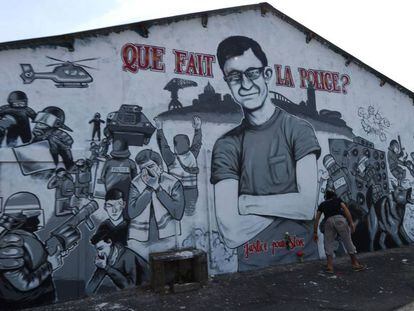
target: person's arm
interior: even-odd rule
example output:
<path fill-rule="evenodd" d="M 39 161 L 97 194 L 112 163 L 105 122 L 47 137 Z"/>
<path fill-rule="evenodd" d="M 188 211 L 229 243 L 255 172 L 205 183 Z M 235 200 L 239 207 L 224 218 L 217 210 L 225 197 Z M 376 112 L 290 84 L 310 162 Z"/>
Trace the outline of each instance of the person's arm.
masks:
<path fill-rule="evenodd" d="M 137 285 L 137 276 L 139 272 L 136 270 L 139 270 L 140 266 L 137 267 L 136 257 L 133 252 L 126 249 L 123 256 L 122 261 L 122 266 L 124 270 L 123 273 L 119 271 L 112 267 L 109 267 L 108 272 L 111 278 L 118 287 L 123 288 L 129 287 Z M 114 273 L 112 278 L 112 272 Z M 118 276 L 120 272 L 121 276 Z"/>
<path fill-rule="evenodd" d="M 0 127 L 3 131 L 7 130 L 10 126 L 18 124 L 17 123 L 17 121 L 13 116 L 9 115 L 6 114 L 6 115 L 0 117 Z"/>
<path fill-rule="evenodd" d="M 134 264 L 134 262 L 130 262 L 123 260 L 122 265 L 125 269 L 125 274 L 114 267 L 112 266 L 107 266 L 106 270 L 108 275 L 117 287 L 121 289 L 124 289 L 135 285 L 136 275 L 136 268 Z"/>
<path fill-rule="evenodd" d="M 267 195 L 241 195 L 239 199 L 239 212 L 244 215 L 251 214 L 282 217 L 292 219 L 309 220 L 313 218 L 315 205 L 317 198 L 317 166 L 315 154 L 309 154 L 296 162 L 296 177 L 298 192 L 294 193 Z"/>
<path fill-rule="evenodd" d="M 129 199 L 127 211 L 128 217 L 131 219 L 135 218 L 143 212 L 150 202 L 152 198 L 152 191 L 147 187 L 141 194 L 139 191 L 133 184 L 131 184 L 129 192 Z"/>
<path fill-rule="evenodd" d="M 196 158 L 197 158 L 202 145 L 202 137 L 201 126 L 202 122 L 200 117 L 196 116 L 193 116 L 193 118 L 192 125 L 194 129 L 194 133 L 193 140 L 191 145 L 190 150 Z"/>
<path fill-rule="evenodd" d="M 162 157 L 167 166 L 169 166 L 173 164 L 175 160 L 175 156 L 173 152 L 171 150 L 165 137 L 162 129 L 157 129 L 157 134 L 156 136 L 159 149 Z"/>
<path fill-rule="evenodd" d="M 50 136 L 49 142 L 55 144 L 57 148 L 58 147 L 65 149 L 70 149 L 73 143 L 74 142 L 72 137 L 67 133 L 63 131 L 58 129 L 59 130 L 54 130 Z"/>
<path fill-rule="evenodd" d="M 57 187 L 57 177 L 56 175 L 52 177 L 49 181 L 47 185 L 48 190 L 49 189 L 53 189 Z"/>
<path fill-rule="evenodd" d="M 40 286 L 52 273 L 52 267 L 50 263 L 46 261 L 46 262 L 41 265 L 34 271 L 30 271 L 23 266 L 16 270 L 8 271 L 3 273 L 4 278 L 8 280 L 13 287 L 20 291 L 25 292 L 29 291 Z"/>
<path fill-rule="evenodd" d="M 202 133 L 201 128 L 197 129 L 196 127 L 194 130 L 194 135 L 193 140 L 191 145 L 190 150 L 194 155 L 197 158 L 201 148 L 202 144 Z"/>
<path fill-rule="evenodd" d="M 321 216 L 321 211 L 317 211 L 317 212 L 314 223 L 313 238 L 316 243 L 318 240 L 318 227 Z"/>
<path fill-rule="evenodd" d="M 104 165 L 103 166 L 100 178 L 102 182 L 105 182 L 106 177 L 106 173 L 108 165 L 108 161 L 105 161 Z"/>
<path fill-rule="evenodd" d="M 138 172 L 137 170 L 137 166 L 134 161 L 131 160 L 131 166 L 130 164 L 131 174 L 131 179 L 133 179 L 137 176 Z"/>
<path fill-rule="evenodd" d="M 26 107 L 26 112 L 28 117 L 32 120 L 34 120 L 37 114 L 32 108 L 28 107 Z"/>
<path fill-rule="evenodd" d="M 160 187 L 156 190 L 157 197 L 162 204 L 168 211 L 175 220 L 181 220 L 183 216 L 184 211 L 185 203 L 183 188 L 182 184 L 178 181 L 177 181 L 171 191 L 171 196 L 165 190 Z"/>
<path fill-rule="evenodd" d="M 97 268 L 88 283 L 86 287 L 86 291 L 87 295 L 89 295 L 95 293 L 97 293 L 96 292 L 103 280 L 106 274 L 106 272 L 105 270 L 101 268 Z"/>
<path fill-rule="evenodd" d="M 347 220 L 353 234 L 355 231 L 355 224 L 353 222 L 352 217 L 345 203 L 342 202 L 341 205 L 341 207 L 344 212 L 344 214 Z"/>
<path fill-rule="evenodd" d="M 242 215 L 239 213 L 238 202 L 239 181 L 235 179 L 225 179 L 218 182 L 214 185 L 215 205 L 215 210 L 218 227 L 226 245 L 231 248 L 235 248 L 250 240 L 273 222 L 273 217 L 268 217 L 253 215 Z"/>

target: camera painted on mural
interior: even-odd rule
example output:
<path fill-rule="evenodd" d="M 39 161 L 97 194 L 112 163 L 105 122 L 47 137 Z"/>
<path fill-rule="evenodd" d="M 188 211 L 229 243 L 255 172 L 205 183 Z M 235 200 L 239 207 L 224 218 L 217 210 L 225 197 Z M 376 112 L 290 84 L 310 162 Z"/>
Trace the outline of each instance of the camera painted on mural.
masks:
<path fill-rule="evenodd" d="M 141 107 L 137 105 L 122 105 L 118 111 L 109 113 L 107 117 L 107 125 L 104 131 L 105 135 L 115 140 L 117 139 L 121 139 L 127 142 L 131 146 L 138 146 L 147 145 L 149 142 L 151 137 L 155 130 L 155 128 L 143 113 Z"/>

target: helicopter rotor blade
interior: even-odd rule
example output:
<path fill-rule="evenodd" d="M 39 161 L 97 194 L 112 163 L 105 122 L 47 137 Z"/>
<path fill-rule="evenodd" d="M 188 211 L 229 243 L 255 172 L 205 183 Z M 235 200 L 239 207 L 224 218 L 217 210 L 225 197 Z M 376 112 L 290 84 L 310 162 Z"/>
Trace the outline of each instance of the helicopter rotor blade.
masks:
<path fill-rule="evenodd" d="M 55 58 L 48 56 L 46 56 L 47 58 L 57 61 L 64 63 L 65 61 Z"/>
<path fill-rule="evenodd" d="M 46 65 L 46 67 L 55 66 L 62 65 L 62 63 L 53 63 L 55 64 L 50 64 Z"/>
<path fill-rule="evenodd" d="M 73 63 L 71 63 L 72 65 L 81 67 L 93 69 L 98 70 L 97 68 L 92 68 L 94 67 L 79 64 Z"/>
<path fill-rule="evenodd" d="M 81 67 L 86 68 L 97 70 L 99 69 L 92 67 L 85 65 L 80 64 L 72 63 L 73 65 Z"/>
<path fill-rule="evenodd" d="M 90 61 L 100 59 L 98 58 L 86 58 L 88 59 L 84 59 L 73 61 L 73 63 L 77 63 L 86 61 Z"/>

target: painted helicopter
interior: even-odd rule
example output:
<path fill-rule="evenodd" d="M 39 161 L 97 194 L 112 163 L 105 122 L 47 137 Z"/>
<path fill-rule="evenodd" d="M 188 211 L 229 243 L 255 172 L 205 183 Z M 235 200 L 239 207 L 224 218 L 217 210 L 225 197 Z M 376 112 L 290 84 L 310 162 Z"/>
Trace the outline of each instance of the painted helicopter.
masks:
<path fill-rule="evenodd" d="M 20 64 L 23 72 L 20 76 L 23 80 L 24 84 L 28 84 L 32 83 L 36 79 L 49 79 L 55 82 L 55 86 L 59 88 L 84 88 L 88 87 L 93 80 L 92 76 L 83 68 L 97 69 L 86 65 L 80 64 L 78 63 L 82 62 L 95 60 L 99 58 L 90 58 L 74 61 L 66 61 L 60 60 L 49 56 L 45 56 L 48 58 L 58 62 L 58 63 L 49 64 L 45 67 L 55 66 L 54 70 L 51 72 L 34 72 L 31 64 Z"/>

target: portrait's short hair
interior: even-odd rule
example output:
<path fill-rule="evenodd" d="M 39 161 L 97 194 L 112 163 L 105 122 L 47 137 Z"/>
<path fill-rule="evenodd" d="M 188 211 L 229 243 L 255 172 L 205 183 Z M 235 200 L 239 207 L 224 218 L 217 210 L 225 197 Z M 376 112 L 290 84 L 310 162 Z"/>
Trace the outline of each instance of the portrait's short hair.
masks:
<path fill-rule="evenodd" d="M 107 226 L 102 226 L 100 227 L 99 227 L 95 234 L 94 234 L 90 240 L 90 241 L 92 245 L 96 245 L 99 241 L 103 241 L 107 243 L 113 242 L 112 241 L 111 235 L 112 233 Z"/>
<path fill-rule="evenodd" d="M 108 190 L 105 195 L 105 201 L 113 200 L 117 200 L 121 199 L 125 201 L 125 197 L 124 192 L 119 189 L 115 188 L 111 188 L 113 189 Z"/>
<path fill-rule="evenodd" d="M 156 152 L 151 150 L 152 149 L 147 149 L 140 151 L 135 158 L 135 161 L 139 166 L 145 163 L 150 160 L 154 161 L 158 166 L 162 167 L 163 165 L 162 159 L 159 153 Z"/>
<path fill-rule="evenodd" d="M 225 39 L 218 45 L 217 52 L 217 57 L 219 64 L 220 68 L 223 70 L 225 62 L 229 59 L 237 56 L 241 56 L 246 50 L 251 49 L 254 54 L 261 62 L 264 67 L 268 65 L 267 57 L 258 43 L 254 40 L 250 38 L 243 36 L 232 36 Z"/>

